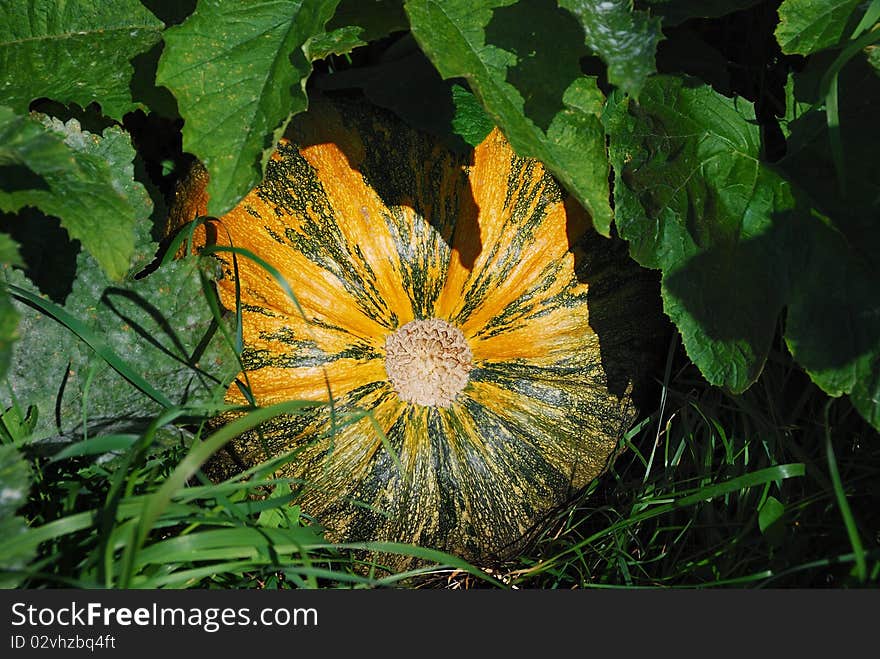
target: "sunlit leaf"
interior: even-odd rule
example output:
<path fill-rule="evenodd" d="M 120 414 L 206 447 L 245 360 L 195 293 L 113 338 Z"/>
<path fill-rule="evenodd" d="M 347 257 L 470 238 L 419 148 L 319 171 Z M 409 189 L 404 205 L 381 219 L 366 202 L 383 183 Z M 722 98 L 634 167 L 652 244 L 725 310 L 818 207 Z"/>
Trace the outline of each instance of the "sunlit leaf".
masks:
<path fill-rule="evenodd" d="M 185 120 L 183 131 L 183 148 L 200 159 L 209 171 L 209 213 L 219 216 L 231 208 L 261 179 L 264 165 L 290 118 L 307 107 L 305 85 L 312 68 L 305 45 L 316 35 L 321 35 L 339 0 L 250 0 L 246 2 L 227 0 L 200 0 L 196 9 L 181 25 L 170 28 L 164 33 L 165 47 L 159 62 L 156 81 L 172 90 L 177 100 L 180 113 Z M 327 55 L 325 44 L 318 55 Z"/>
<path fill-rule="evenodd" d="M 35 98 L 46 97 L 64 103 L 78 103 L 82 108 L 96 101 L 104 114 L 119 119 L 126 113 L 142 106 L 132 98 L 132 81 L 137 74 L 131 60 L 148 50 L 161 39 L 163 24 L 137 0 L 69 0 L 65 2 L 50 0 L 7 0 L 0 4 L 0 102 L 23 114 Z"/>

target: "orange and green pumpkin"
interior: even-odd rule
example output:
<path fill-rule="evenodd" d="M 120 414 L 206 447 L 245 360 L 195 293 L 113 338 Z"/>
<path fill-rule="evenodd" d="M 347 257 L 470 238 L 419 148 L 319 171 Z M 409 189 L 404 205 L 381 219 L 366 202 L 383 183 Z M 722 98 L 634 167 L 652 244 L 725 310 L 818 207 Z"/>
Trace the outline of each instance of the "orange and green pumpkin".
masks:
<path fill-rule="evenodd" d="M 625 245 L 597 236 L 586 213 L 535 160 L 518 157 L 497 129 L 469 154 L 451 151 L 439 140 L 406 126 L 387 112 L 357 103 L 321 101 L 295 119 L 267 166 L 265 180 L 228 214 L 207 224 L 201 241 L 246 248 L 277 268 L 297 297 L 293 301 L 266 270 L 250 259 L 237 257 L 237 283 L 230 254 L 220 254 L 224 274 L 217 287 L 223 306 L 234 310 L 238 285 L 243 327 L 243 375 L 228 389 L 228 402 L 246 403 L 240 384 L 246 383 L 258 406 L 288 400 L 333 401 L 295 416 L 282 417 L 233 442 L 228 463 L 245 467 L 294 449 L 281 473 L 304 483 L 297 502 L 324 527 L 330 540 L 398 541 L 450 551 L 475 561 L 493 561 L 517 552 L 549 513 L 565 503 L 605 469 L 636 414 L 632 394 L 654 365 L 661 326 L 656 281 L 627 258 Z M 203 175 L 177 200 L 176 223 L 205 210 Z"/>

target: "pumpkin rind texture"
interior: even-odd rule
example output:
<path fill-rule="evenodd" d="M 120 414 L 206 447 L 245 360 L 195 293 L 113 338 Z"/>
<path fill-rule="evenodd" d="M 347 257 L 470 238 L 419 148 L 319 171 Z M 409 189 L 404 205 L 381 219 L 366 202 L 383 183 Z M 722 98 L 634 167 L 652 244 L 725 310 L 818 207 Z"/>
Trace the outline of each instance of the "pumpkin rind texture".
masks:
<path fill-rule="evenodd" d="M 201 242 L 246 248 L 275 267 L 290 285 L 293 300 L 257 262 L 238 255 L 236 277 L 230 253 L 219 253 L 224 275 L 217 285 L 221 302 L 229 310 L 241 301 L 244 371 L 229 389 L 227 401 L 245 404 L 244 385 L 259 406 L 292 399 L 329 403 L 274 421 L 234 441 L 229 450 L 241 467 L 290 451 L 281 473 L 303 483 L 299 504 L 324 527 L 329 540 L 405 542 L 452 552 L 474 561 L 498 561 L 519 552 L 547 515 L 565 503 L 605 469 L 637 412 L 631 396 L 657 363 L 658 341 L 664 331 L 656 280 L 627 257 L 625 245 L 596 235 L 585 212 L 536 161 L 516 156 L 498 129 L 470 153 L 451 152 L 440 141 L 406 126 L 387 112 L 357 102 L 322 100 L 296 118 L 268 164 L 264 181 L 227 215 L 204 226 Z M 387 338 L 412 320 L 440 319 L 461 330 L 472 357 L 465 386 L 447 406 L 402 401 L 384 366 Z M 178 204 L 190 218 L 194 214 L 191 194 Z"/>

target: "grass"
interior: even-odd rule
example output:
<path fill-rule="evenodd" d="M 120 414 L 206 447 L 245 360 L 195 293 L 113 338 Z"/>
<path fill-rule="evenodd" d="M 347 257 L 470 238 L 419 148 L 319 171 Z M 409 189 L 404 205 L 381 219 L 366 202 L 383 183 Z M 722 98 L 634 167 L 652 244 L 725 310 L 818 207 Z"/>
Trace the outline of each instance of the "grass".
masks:
<path fill-rule="evenodd" d="M 0 554 L 33 557 L 26 566 L 7 575 L 20 587 L 183 588 L 310 588 L 441 587 L 446 588 L 843 587 L 875 586 L 880 578 L 880 507 L 877 502 L 880 479 L 880 441 L 845 400 L 829 400 L 794 366 L 781 345 L 775 349 L 760 380 L 742 396 L 731 396 L 705 383 L 674 341 L 652 411 L 624 438 L 625 451 L 574 505 L 558 514 L 530 551 L 513 563 L 484 571 L 453 556 L 407 545 L 332 545 L 293 502 L 298 483 L 270 477 L 276 463 L 292 457 L 284 455 L 215 486 L 198 469 L 228 439 L 278 413 L 297 414 L 304 404 L 293 402 L 251 412 L 216 430 L 206 423 L 211 410 L 168 407 L 142 435 L 96 435 L 50 455 L 27 443 L 23 409 L 9 410 L 4 418 L 3 442 L 21 448 L 34 472 L 28 503 L 19 510 L 30 529 L 6 540 Z M 369 563 L 370 552 L 398 552 L 421 558 L 424 567 L 393 575 Z M 179 429 L 176 442 L 157 442 L 159 428 Z M 137 386 L 136 373 L 126 379 Z"/>
<path fill-rule="evenodd" d="M 676 360 L 680 369 L 663 384 L 664 409 L 658 409 L 629 441 L 630 449 L 594 487 L 581 504 L 565 512 L 542 538 L 536 550 L 508 574 L 509 583 L 522 587 L 854 587 L 880 584 L 880 508 L 877 504 L 880 475 L 880 446 L 877 435 L 844 400 L 829 400 L 791 362 L 786 353 L 778 347 L 758 382 L 741 396 L 732 396 L 706 385 L 681 354 Z"/>

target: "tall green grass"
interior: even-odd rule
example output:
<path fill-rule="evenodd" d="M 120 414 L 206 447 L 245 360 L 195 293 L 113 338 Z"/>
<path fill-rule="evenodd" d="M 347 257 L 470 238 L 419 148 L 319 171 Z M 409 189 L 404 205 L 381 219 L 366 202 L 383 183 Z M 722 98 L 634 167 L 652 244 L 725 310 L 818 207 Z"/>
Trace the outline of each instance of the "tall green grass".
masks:
<path fill-rule="evenodd" d="M 759 381 L 741 396 L 733 396 L 707 385 L 682 354 L 672 357 L 659 395 L 663 403 L 625 441 L 628 449 L 606 476 L 594 483 L 581 503 L 561 514 L 520 567 L 512 568 L 505 581 L 519 587 L 567 588 L 574 587 L 629 588 L 654 587 L 858 587 L 880 584 L 880 439 L 845 400 L 829 400 L 792 362 L 783 348 L 777 347 Z"/>

